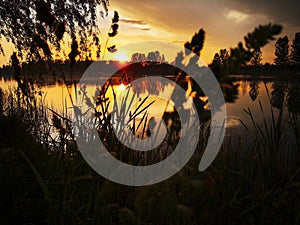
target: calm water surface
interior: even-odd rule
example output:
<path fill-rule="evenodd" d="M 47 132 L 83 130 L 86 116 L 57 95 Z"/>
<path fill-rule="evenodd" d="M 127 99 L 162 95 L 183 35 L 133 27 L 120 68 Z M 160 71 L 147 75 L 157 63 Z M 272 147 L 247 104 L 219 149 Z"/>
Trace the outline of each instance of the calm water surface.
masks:
<path fill-rule="evenodd" d="M 299 117 L 300 113 L 300 79 L 290 80 L 290 81 L 268 77 L 264 77 L 259 79 L 254 79 L 244 76 L 233 76 L 237 80 L 233 83 L 237 86 L 237 93 L 230 102 L 226 102 L 227 114 L 227 134 L 231 132 L 238 133 L 244 128 L 241 123 L 241 119 L 246 125 L 251 123 L 249 115 L 244 110 L 251 110 L 257 123 L 263 123 L 263 114 L 267 120 L 271 120 L 271 109 L 273 109 L 274 114 L 276 117 L 282 107 L 286 109 L 286 113 L 291 112 L 296 113 Z M 71 115 L 72 111 L 72 105 L 70 97 L 75 100 L 81 97 L 75 94 L 76 90 L 78 94 L 78 88 L 71 87 L 67 88 L 64 84 L 58 83 L 54 84 L 41 86 L 40 89 L 43 93 L 40 97 L 48 107 L 59 113 L 67 114 Z M 166 103 L 160 97 L 159 99 L 152 95 L 147 101 L 155 100 L 155 103 L 148 109 L 149 118 L 152 116 L 156 117 L 162 115 L 165 109 Z M 3 77 L 0 81 L 0 87 L 5 90 L 13 89 L 16 85 L 16 82 L 12 80 L 4 80 Z M 171 84 L 166 87 L 156 87 L 159 96 L 164 96 L 173 91 L 173 88 Z M 86 88 L 89 96 L 95 96 L 95 90 L 98 90 L 96 86 L 91 85 Z M 113 86 L 116 94 L 121 93 L 127 87 L 122 84 Z M 108 89 L 107 96 L 111 99 L 113 99 L 113 94 L 111 89 Z M 259 102 L 261 102 L 264 112 L 265 113 L 262 114 Z M 167 111 L 172 111 L 172 107 L 168 106 Z M 188 102 L 192 103 L 191 98 Z M 144 96 L 148 95 L 146 92 Z"/>

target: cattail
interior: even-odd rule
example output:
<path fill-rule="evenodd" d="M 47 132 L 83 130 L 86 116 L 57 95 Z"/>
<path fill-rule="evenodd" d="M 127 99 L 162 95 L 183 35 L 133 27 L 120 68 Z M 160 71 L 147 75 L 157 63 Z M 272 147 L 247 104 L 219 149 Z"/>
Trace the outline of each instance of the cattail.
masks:
<path fill-rule="evenodd" d="M 119 22 L 119 15 L 117 11 L 114 11 L 114 16 L 112 20 L 112 23 L 116 23 Z"/>
<path fill-rule="evenodd" d="M 107 34 L 110 36 L 108 37 L 113 37 L 117 35 L 118 31 L 117 31 L 119 27 L 119 25 L 118 24 L 114 24 L 111 26 L 112 32 Z"/>

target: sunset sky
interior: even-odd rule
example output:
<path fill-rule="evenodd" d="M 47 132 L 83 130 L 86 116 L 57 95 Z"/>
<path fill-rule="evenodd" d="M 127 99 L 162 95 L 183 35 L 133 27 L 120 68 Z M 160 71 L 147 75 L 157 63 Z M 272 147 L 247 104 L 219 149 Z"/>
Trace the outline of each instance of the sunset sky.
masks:
<path fill-rule="evenodd" d="M 147 40 L 162 41 L 177 44 L 183 46 L 184 42 L 190 40 L 194 33 L 198 31 L 202 27 L 206 32 L 206 39 L 204 47 L 201 57 L 206 63 L 210 63 L 214 55 L 219 49 L 232 47 L 236 46 L 238 42 L 243 40 L 244 35 L 251 31 L 260 24 L 275 23 L 281 24 L 284 28 L 280 36 L 288 35 L 291 44 L 295 33 L 300 31 L 300 18 L 299 13 L 300 1 L 296 0 L 266 0 L 262 1 L 258 0 L 249 1 L 245 0 L 209 0 L 211 1 L 193 0 L 184 1 L 176 0 L 154 0 L 150 1 L 128 0 L 110 0 L 110 15 L 113 15 L 113 11 L 116 10 L 120 13 L 119 33 L 116 37 L 109 39 L 109 45 L 115 44 L 119 47 L 124 45 Z M 125 52 L 115 53 L 116 58 L 126 59 L 126 55 L 129 59 L 131 54 L 137 51 L 146 53 L 152 50 L 150 46 L 143 46 L 139 49 L 129 49 Z M 263 61 L 273 63 L 275 42 L 271 42 L 268 46 L 263 48 Z M 107 33 L 112 18 L 108 18 L 99 22 L 103 34 Z M 11 52 L 11 46 L 6 46 L 6 57 L 0 56 L 0 65 L 8 63 Z M 176 53 L 173 49 L 165 49 L 166 59 L 170 61 L 174 60 Z M 103 35 L 102 41 L 105 42 L 107 36 Z"/>
<path fill-rule="evenodd" d="M 294 33 L 300 31 L 300 17 L 299 15 L 300 1 L 296 0 L 289 0 L 285 1 L 279 0 L 266 0 L 262 1 L 258 0 L 251 1 L 243 0 L 209 0 L 211 1 L 195 0 L 184 1 L 178 0 L 154 0 L 150 1 L 128 0 L 112 1 L 110 9 L 119 11 L 122 20 L 118 36 L 112 41 L 118 44 L 125 44 L 145 40 L 153 40 L 170 42 L 182 45 L 185 41 L 190 40 L 193 34 L 202 27 L 206 32 L 206 39 L 202 55 L 203 60 L 210 64 L 215 52 L 222 48 L 227 48 L 234 47 L 238 42 L 243 40 L 244 35 L 251 31 L 260 24 L 274 23 L 278 23 L 285 26 L 280 36 L 288 35 L 291 43 L 294 38 Z M 263 60 L 273 63 L 275 42 L 273 42 L 263 49 Z M 167 54 L 170 60 L 171 54 Z"/>

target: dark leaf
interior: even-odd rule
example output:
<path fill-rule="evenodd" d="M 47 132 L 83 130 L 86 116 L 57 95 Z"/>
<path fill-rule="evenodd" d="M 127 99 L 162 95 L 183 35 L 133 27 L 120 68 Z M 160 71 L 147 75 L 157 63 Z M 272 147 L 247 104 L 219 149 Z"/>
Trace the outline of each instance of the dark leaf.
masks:
<path fill-rule="evenodd" d="M 116 46 L 117 45 L 113 45 L 113 46 L 107 48 L 108 51 L 112 53 L 116 52 L 117 51 Z"/>

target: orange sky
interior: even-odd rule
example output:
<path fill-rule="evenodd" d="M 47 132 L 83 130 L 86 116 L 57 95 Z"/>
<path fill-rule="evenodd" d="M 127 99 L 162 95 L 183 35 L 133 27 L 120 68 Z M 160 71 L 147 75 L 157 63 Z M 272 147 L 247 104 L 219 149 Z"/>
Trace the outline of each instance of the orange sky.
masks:
<path fill-rule="evenodd" d="M 298 21 L 293 17 L 292 6 L 286 4 L 280 7 L 279 0 L 262 2 L 255 0 L 251 4 L 244 0 L 237 1 L 229 0 L 212 0 L 208 1 L 200 0 L 190 0 L 185 2 L 180 0 L 167 0 L 161 1 L 155 0 L 149 1 L 127 0 L 111 0 L 110 11 L 111 16 L 114 9 L 120 13 L 119 34 L 115 37 L 110 39 L 108 45 L 116 44 L 118 48 L 123 45 L 130 44 L 146 40 L 162 41 L 164 42 L 175 43 L 182 46 L 184 42 L 190 40 L 194 33 L 203 28 L 206 32 L 206 38 L 201 57 L 206 63 L 210 63 L 214 55 L 220 49 L 234 47 L 239 41 L 243 41 L 244 35 L 251 31 L 260 24 L 275 23 L 279 23 L 284 26 L 284 30 L 280 36 L 288 35 L 291 42 L 295 32 L 300 31 L 300 26 Z M 275 42 L 271 42 L 269 45 L 263 48 L 263 61 L 273 63 L 274 55 L 274 46 Z M 146 53 L 155 50 L 155 46 L 144 46 L 140 45 L 140 49 L 128 50 L 119 54 L 128 56 L 130 59 L 131 54 L 137 51 Z M 100 20 L 100 26 L 103 34 L 102 43 L 106 42 L 106 35 L 110 25 L 111 19 Z M 8 63 L 12 51 L 10 45 L 4 45 L 4 49 L 6 53 L 6 57 L 0 56 L 0 65 Z M 165 49 L 163 53 L 165 54 L 168 61 L 173 61 L 176 54 L 173 49 Z M 287 12 L 283 12 L 284 15 L 276 14 L 271 13 L 281 9 L 286 10 L 292 11 L 287 16 Z M 295 3 L 290 0 L 290 4 Z M 276 5 L 276 1 L 278 2 L 278 8 Z"/>
<path fill-rule="evenodd" d="M 219 49 L 224 48 L 230 49 L 230 47 L 236 46 L 239 41 L 243 41 L 244 36 L 260 24 L 266 24 L 270 22 L 283 24 L 284 28 L 281 36 L 288 35 L 291 42 L 295 32 L 300 31 L 300 23 L 296 24 L 290 24 L 288 20 L 284 20 L 273 16 L 263 12 L 253 12 L 250 6 L 245 5 L 241 6 L 237 6 L 229 0 L 215 0 L 209 1 L 191 0 L 187 2 L 176 0 L 154 1 L 122 0 L 117 1 L 111 1 L 111 8 L 118 10 L 123 18 L 132 22 L 121 23 L 120 33 L 114 42 L 121 44 L 141 40 L 158 40 L 176 43 L 182 45 L 185 41 L 190 40 L 195 32 L 202 28 L 206 31 L 206 40 L 201 57 L 206 63 L 210 63 L 214 55 Z M 269 62 L 273 63 L 275 40 L 263 48 L 263 62 Z M 270 2 L 270 10 L 272 10 L 272 2 Z"/>

